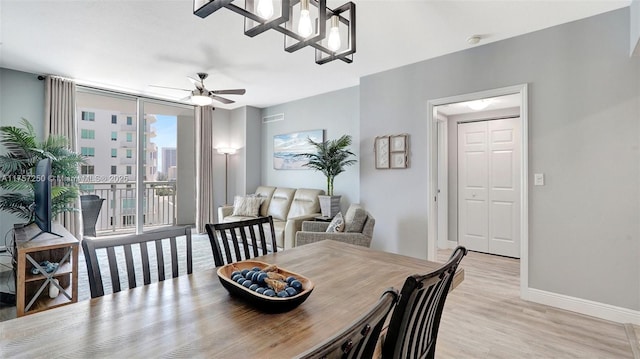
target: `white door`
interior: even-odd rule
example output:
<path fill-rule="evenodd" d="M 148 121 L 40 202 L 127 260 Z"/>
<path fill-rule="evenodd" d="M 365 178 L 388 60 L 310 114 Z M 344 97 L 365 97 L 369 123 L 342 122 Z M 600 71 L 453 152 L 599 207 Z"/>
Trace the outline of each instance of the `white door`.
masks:
<path fill-rule="evenodd" d="M 520 118 L 505 119 L 458 124 L 458 223 L 459 243 L 471 250 L 519 258 L 520 252 Z"/>

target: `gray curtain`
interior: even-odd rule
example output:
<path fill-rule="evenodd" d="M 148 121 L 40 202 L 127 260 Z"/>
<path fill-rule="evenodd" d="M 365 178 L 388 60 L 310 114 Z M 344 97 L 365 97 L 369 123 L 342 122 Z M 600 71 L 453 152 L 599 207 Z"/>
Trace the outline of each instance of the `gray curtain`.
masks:
<path fill-rule="evenodd" d="M 200 233 L 205 233 L 205 224 L 210 223 L 214 223 L 215 215 L 213 192 L 214 175 L 213 166 L 214 151 L 213 144 L 213 107 L 209 106 L 204 106 L 196 108 L 196 164 L 196 196 L 197 200 L 196 209 L 196 230 Z"/>
<path fill-rule="evenodd" d="M 48 137 L 49 134 L 64 136 L 67 140 L 71 150 L 77 151 L 77 139 L 75 115 L 76 101 L 76 86 L 74 82 L 70 80 L 52 76 L 47 76 L 45 80 L 45 133 Z M 81 217 L 79 212 L 67 212 L 57 218 L 58 221 L 77 238 L 81 239 Z M 74 206 L 79 209 L 80 207 L 80 202 L 78 198 Z"/>

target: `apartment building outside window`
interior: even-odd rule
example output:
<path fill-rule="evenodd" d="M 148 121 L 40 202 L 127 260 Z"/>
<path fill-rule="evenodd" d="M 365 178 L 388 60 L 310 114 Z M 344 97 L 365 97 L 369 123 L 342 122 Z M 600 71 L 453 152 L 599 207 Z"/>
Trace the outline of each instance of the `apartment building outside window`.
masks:
<path fill-rule="evenodd" d="M 126 166 L 126 173 L 127 175 L 131 175 L 132 173 L 132 166 Z"/>
<path fill-rule="evenodd" d="M 133 120 L 131 116 L 127 116 L 126 120 L 126 124 L 129 126 L 133 125 Z"/>
<path fill-rule="evenodd" d="M 95 130 L 83 129 L 81 131 L 81 138 L 84 139 L 95 139 Z"/>
<path fill-rule="evenodd" d="M 111 140 L 113 141 L 117 141 L 117 133 L 116 131 L 112 131 L 111 134 Z"/>
<path fill-rule="evenodd" d="M 116 148 L 112 148 L 111 151 L 111 157 L 113 158 L 117 158 L 117 150 Z"/>
<path fill-rule="evenodd" d="M 117 115 L 111 115 L 111 123 L 113 124 L 117 124 Z"/>
<path fill-rule="evenodd" d="M 117 174 L 117 166 L 111 166 L 111 174 L 113 175 Z"/>
<path fill-rule="evenodd" d="M 127 149 L 126 152 L 126 158 L 132 158 L 133 156 L 133 151 L 131 149 Z"/>
<path fill-rule="evenodd" d="M 131 133 L 127 133 L 126 136 L 126 141 L 129 142 L 133 142 L 133 134 Z"/>
<path fill-rule="evenodd" d="M 82 121 L 95 121 L 95 114 L 94 112 L 82 111 L 81 117 Z"/>
<path fill-rule="evenodd" d="M 94 157 L 95 155 L 95 148 L 91 147 L 81 147 L 81 155 L 89 157 Z"/>

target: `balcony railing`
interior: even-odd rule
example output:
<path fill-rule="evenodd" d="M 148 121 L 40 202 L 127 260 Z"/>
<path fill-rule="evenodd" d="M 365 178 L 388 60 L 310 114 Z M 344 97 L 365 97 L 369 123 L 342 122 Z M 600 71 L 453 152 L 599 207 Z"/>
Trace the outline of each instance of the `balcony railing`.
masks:
<path fill-rule="evenodd" d="M 106 182 L 92 182 L 82 184 L 81 189 L 82 194 L 94 194 L 104 199 L 96 225 L 97 236 L 110 234 L 117 231 L 134 230 L 136 226 L 135 214 L 136 204 L 136 182 L 124 182 L 120 183 Z M 143 197 L 143 217 L 145 227 L 149 226 L 176 225 L 176 182 L 170 181 L 145 181 Z M 117 175 L 118 179 L 122 177 Z"/>

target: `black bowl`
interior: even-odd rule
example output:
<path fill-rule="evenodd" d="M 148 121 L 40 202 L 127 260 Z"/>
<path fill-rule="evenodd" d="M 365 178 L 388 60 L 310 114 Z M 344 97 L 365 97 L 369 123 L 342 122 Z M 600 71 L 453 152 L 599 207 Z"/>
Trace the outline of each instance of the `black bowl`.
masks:
<path fill-rule="evenodd" d="M 254 267 L 258 267 L 262 269 L 270 265 L 267 263 L 256 261 L 247 260 L 229 264 L 221 267 L 217 271 L 218 277 L 222 285 L 228 290 L 230 294 L 243 299 L 259 310 L 266 312 L 274 313 L 285 312 L 295 308 L 306 300 L 314 288 L 314 284 L 307 278 L 299 274 L 288 271 L 282 268 L 278 268 L 276 272 L 286 277 L 293 276 L 301 282 L 303 290 L 294 296 L 284 298 L 278 297 L 271 297 L 260 294 L 245 287 L 231 280 L 231 273 L 237 270 L 250 269 Z"/>

